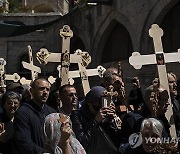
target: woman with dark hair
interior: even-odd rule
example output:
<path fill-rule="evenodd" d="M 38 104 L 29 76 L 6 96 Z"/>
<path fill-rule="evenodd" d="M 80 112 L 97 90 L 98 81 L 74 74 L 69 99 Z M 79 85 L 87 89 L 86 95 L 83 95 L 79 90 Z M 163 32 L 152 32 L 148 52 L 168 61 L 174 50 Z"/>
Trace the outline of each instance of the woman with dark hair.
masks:
<path fill-rule="evenodd" d="M 1 102 L 2 102 L 3 113 L 1 114 L 0 115 L 0 125 L 1 130 L 0 135 L 0 153 L 7 154 L 13 153 L 12 148 L 13 129 L 13 124 L 14 114 L 15 112 L 19 107 L 21 97 L 20 96 L 18 93 L 11 91 L 7 91 L 7 92 L 3 94 Z"/>

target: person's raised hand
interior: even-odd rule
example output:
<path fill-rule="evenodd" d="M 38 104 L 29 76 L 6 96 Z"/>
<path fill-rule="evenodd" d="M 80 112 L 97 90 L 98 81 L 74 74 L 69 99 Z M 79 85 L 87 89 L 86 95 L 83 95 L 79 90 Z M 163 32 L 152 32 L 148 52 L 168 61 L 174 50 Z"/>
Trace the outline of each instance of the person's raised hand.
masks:
<path fill-rule="evenodd" d="M 68 143 L 69 143 L 69 139 L 72 132 L 71 126 L 69 122 L 67 120 L 63 122 L 60 129 L 61 131 L 61 135 L 59 143 L 60 143 L 60 147 Z"/>
<path fill-rule="evenodd" d="M 107 114 L 109 111 L 109 107 L 102 107 L 98 112 L 95 117 L 96 122 L 99 123 L 103 121 L 107 116 Z"/>

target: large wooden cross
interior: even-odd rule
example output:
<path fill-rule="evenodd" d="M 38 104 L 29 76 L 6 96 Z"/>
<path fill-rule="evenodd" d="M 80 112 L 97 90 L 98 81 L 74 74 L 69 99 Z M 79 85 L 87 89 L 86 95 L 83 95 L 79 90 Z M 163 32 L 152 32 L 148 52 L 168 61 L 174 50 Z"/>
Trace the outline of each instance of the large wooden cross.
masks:
<path fill-rule="evenodd" d="M 149 29 L 149 34 L 153 39 L 154 44 L 155 54 L 147 55 L 140 55 L 140 53 L 136 52 L 132 53 L 132 55 L 129 59 L 129 63 L 136 69 L 140 69 L 142 66 L 143 65 L 157 64 L 158 71 L 160 83 L 161 87 L 162 86 L 168 91 L 169 97 L 170 106 L 167 111 L 166 114 L 166 116 L 170 124 L 171 124 L 170 131 L 172 137 L 176 137 L 176 131 L 175 127 L 173 114 L 172 107 L 171 99 L 170 95 L 169 88 L 167 73 L 165 64 L 171 62 L 180 62 L 180 53 L 179 49 L 178 52 L 174 53 L 164 53 L 163 50 L 161 38 L 163 35 L 163 31 L 157 24 L 153 24 L 151 27 L 150 31 Z"/>
<path fill-rule="evenodd" d="M 6 61 L 2 58 L 0 58 L 0 87 L 4 87 L 2 88 L 6 87 L 5 82 L 5 80 L 11 80 L 15 82 L 18 82 L 20 80 L 20 76 L 16 73 L 12 74 L 14 75 L 5 74 L 5 69 Z"/>
<path fill-rule="evenodd" d="M 89 52 L 82 51 L 79 49 L 78 48 L 75 52 L 75 55 L 79 55 L 81 58 L 81 62 L 79 63 L 78 61 L 78 65 L 79 69 L 78 71 L 69 71 L 68 82 L 72 85 L 74 82 L 74 80 L 72 79 L 80 77 L 81 78 L 84 94 L 85 95 L 90 91 L 90 87 L 88 79 L 89 76 L 93 76 L 100 75 L 98 76 L 102 77 L 104 72 L 105 72 L 106 69 L 101 66 L 98 66 L 97 69 L 86 69 L 86 68 L 91 61 L 91 58 L 89 54 L 87 53 Z M 51 76 L 50 77 L 49 79 L 50 83 L 51 83 L 55 81 L 56 79 Z M 59 78 L 60 76 L 60 72 L 61 68 L 60 64 L 57 69 L 58 69 L 59 73 Z"/>
<path fill-rule="evenodd" d="M 73 32 L 68 25 L 64 25 L 62 29 L 60 29 L 60 35 L 62 38 L 62 52 L 60 53 L 52 53 L 47 50 L 48 49 L 42 48 L 41 47 L 40 52 L 37 53 L 37 58 L 39 62 L 43 64 L 47 64 L 49 62 L 56 62 L 60 63 L 61 68 L 59 73 L 61 81 L 61 86 L 65 84 L 68 84 L 69 68 L 70 63 L 81 63 L 81 57 L 78 55 L 72 54 L 71 55 L 69 51 L 70 45 L 70 39 L 73 35 Z"/>
<path fill-rule="evenodd" d="M 94 69 L 86 69 L 87 73 L 88 78 L 90 76 L 99 76 L 101 79 L 103 76 L 103 74 L 106 70 L 103 66 L 99 65 L 100 66 L 96 66 L 98 67 Z M 69 71 L 69 78 L 71 79 L 72 78 L 76 78 L 81 77 L 80 70 L 75 70 L 77 71 Z"/>
<path fill-rule="evenodd" d="M 106 69 L 102 66 L 99 66 L 95 69 L 87 69 L 85 68 L 73 71 L 69 71 L 69 82 L 72 86 L 74 84 L 74 80 L 72 79 L 81 77 L 82 84 L 84 93 L 85 96 L 89 91 L 90 89 L 89 82 L 86 81 L 88 81 L 88 77 L 91 76 L 97 76 L 97 75 L 101 78 L 103 77 L 103 73 L 104 73 Z M 51 75 L 48 79 L 48 81 L 52 84 L 56 81 L 56 80 L 57 79 L 52 76 Z M 60 66 L 58 66 L 58 71 L 60 70 Z M 82 77 L 82 74 L 86 74 L 84 75 Z"/>
<path fill-rule="evenodd" d="M 41 68 L 37 66 L 36 67 L 33 63 L 33 60 L 32 49 L 30 45 L 28 45 L 29 59 L 29 63 L 28 63 L 24 61 L 22 61 L 22 63 L 23 67 L 31 71 L 31 79 L 33 80 L 26 80 L 25 78 L 21 78 L 20 83 L 23 84 L 30 84 L 30 82 L 35 80 L 38 76 L 38 73 L 41 73 Z"/>
<path fill-rule="evenodd" d="M 67 84 L 68 82 L 69 71 L 70 59 L 70 38 L 73 37 L 73 32 L 68 25 L 64 25 L 62 29 L 60 29 L 60 35 L 62 38 L 62 48 L 61 63 L 61 78 L 60 76 L 61 80 L 62 78 L 61 85 Z"/>
<path fill-rule="evenodd" d="M 62 81 L 62 78 L 67 78 L 65 83 L 65 79 L 64 81 L 63 79 L 64 83 L 61 83 L 61 86 L 65 84 L 68 84 L 69 82 L 69 66 L 71 62 L 72 63 L 81 63 L 82 61 L 82 59 L 80 55 L 74 54 L 70 54 L 70 57 L 68 62 L 65 63 L 69 63 L 67 66 L 68 68 L 66 71 L 66 72 L 68 75 L 68 76 L 64 76 L 60 73 L 62 73 L 62 64 L 61 66 L 62 62 L 61 63 L 62 59 L 62 53 L 54 53 L 50 52 L 45 48 L 41 48 L 39 52 L 37 52 L 36 56 L 38 61 L 39 61 L 40 64 L 44 64 L 45 65 L 50 62 L 53 62 L 60 63 L 60 65 L 58 65 L 57 69 L 59 73 L 59 77 Z M 51 84 L 55 82 L 56 79 L 51 76 L 49 77 L 49 81 Z"/>
<path fill-rule="evenodd" d="M 91 62 L 91 58 L 88 52 L 83 52 L 79 50 L 77 50 L 79 51 L 73 54 L 70 54 L 70 62 L 68 62 L 69 64 L 72 63 L 78 63 L 79 69 L 78 74 L 79 72 L 79 78 L 80 76 L 82 81 L 84 93 L 86 95 L 88 91 L 89 93 L 90 88 L 88 80 L 88 76 L 86 70 L 87 65 Z M 37 53 L 37 58 L 40 63 L 47 64 L 49 62 L 58 62 L 62 64 L 61 62 L 61 58 L 56 58 L 61 56 L 62 53 L 52 53 L 47 50 L 48 49 L 43 48 L 39 50 L 41 51 Z M 57 69 L 59 73 L 59 78 L 63 78 L 66 77 L 67 79 L 66 83 L 64 81 L 64 84 L 66 84 L 70 83 L 73 84 L 72 81 L 73 81 L 72 78 L 75 78 L 77 74 L 76 70 L 75 72 L 74 70 L 73 74 L 70 70 L 69 72 L 69 68 L 65 71 L 68 71 L 68 76 L 64 76 L 60 73 L 62 73 L 62 67 L 60 64 L 57 68 Z M 51 76 L 48 79 L 48 80 L 52 85 L 55 82 L 56 78 L 55 78 Z M 76 74 L 74 77 L 74 73 Z M 67 66 L 68 68 L 69 66 L 69 65 Z M 62 83 L 61 86 L 63 85 Z"/>
<path fill-rule="evenodd" d="M 76 50 L 75 54 L 80 55 L 82 60 L 81 64 L 80 62 L 79 64 L 78 62 L 79 74 L 81 78 L 83 88 L 84 92 L 84 96 L 85 95 L 90 91 L 90 87 L 88 79 L 88 75 L 86 69 L 87 65 L 91 62 L 91 58 L 89 54 L 87 52 L 83 52 L 79 49 L 77 50 Z"/>

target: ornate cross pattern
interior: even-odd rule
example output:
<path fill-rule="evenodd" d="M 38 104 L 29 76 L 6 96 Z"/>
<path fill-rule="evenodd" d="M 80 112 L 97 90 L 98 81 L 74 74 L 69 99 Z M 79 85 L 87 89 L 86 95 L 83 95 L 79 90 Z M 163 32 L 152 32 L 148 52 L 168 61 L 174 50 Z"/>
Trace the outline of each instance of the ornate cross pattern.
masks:
<path fill-rule="evenodd" d="M 38 76 L 38 73 L 41 73 L 41 71 L 40 67 L 36 66 L 33 64 L 33 60 L 32 49 L 30 45 L 28 45 L 29 57 L 29 63 L 22 61 L 22 63 L 23 67 L 31 71 L 31 78 L 33 82 Z M 27 80 L 23 77 L 23 79 L 22 77 L 20 81 L 21 83 L 22 84 L 30 84 L 31 80 Z"/>
<path fill-rule="evenodd" d="M 103 73 L 104 73 L 106 69 L 102 66 L 99 66 L 95 69 L 86 69 L 87 75 L 86 77 L 88 78 L 81 78 L 83 83 L 83 79 L 86 79 L 84 80 L 88 79 L 89 76 L 97 76 L 97 75 L 101 78 L 103 77 Z M 80 70 L 75 70 L 77 71 L 69 71 L 69 82 L 72 86 L 74 84 L 74 80 L 72 79 L 81 77 L 81 75 Z M 48 79 L 48 81 L 52 84 L 56 81 L 56 80 L 57 79 L 52 76 L 51 75 Z M 86 88 L 83 88 L 84 92 L 84 95 L 86 95 L 86 93 L 90 90 L 88 89 L 85 91 L 84 89 Z M 57 69 L 58 71 L 60 70 L 60 66 L 59 65 Z"/>
<path fill-rule="evenodd" d="M 168 120 L 171 125 L 170 130 L 171 136 L 174 137 L 176 136 L 176 131 L 174 123 L 174 119 L 173 115 L 171 99 L 169 90 L 169 86 L 168 81 L 166 68 L 165 64 L 167 63 L 174 62 L 179 62 L 180 60 L 180 50 L 177 51 L 179 52 L 173 53 L 164 53 L 163 50 L 161 38 L 163 35 L 163 31 L 158 25 L 154 24 L 151 27 L 150 31 L 149 29 L 149 34 L 153 39 L 154 44 L 155 54 L 147 55 L 140 55 L 140 53 L 136 52 L 132 53 L 132 55 L 129 59 L 129 63 L 136 69 L 140 69 L 142 66 L 143 65 L 157 64 L 158 72 L 160 81 L 160 85 L 164 87 L 168 92 L 169 96 L 169 101 L 171 104 L 166 113 L 166 116 Z"/>
<path fill-rule="evenodd" d="M 60 29 L 60 35 L 62 38 L 62 48 L 61 63 L 61 74 L 60 72 L 61 77 L 60 77 L 62 81 L 61 80 L 61 85 L 67 84 L 68 82 L 69 73 L 70 57 L 70 50 L 69 52 L 70 46 L 70 38 L 73 37 L 73 32 L 68 25 L 64 25 L 62 29 Z"/>
<path fill-rule="evenodd" d="M 112 101 L 113 103 L 113 98 L 114 96 L 118 96 L 118 92 L 117 91 L 113 91 L 114 89 L 114 88 L 111 84 L 109 87 L 109 91 L 110 92 L 106 91 L 103 92 L 104 96 L 108 96 L 111 104 Z"/>
<path fill-rule="evenodd" d="M 5 69 L 6 61 L 2 58 L 0 58 L 0 87 L 6 87 L 5 82 L 5 80 L 11 80 L 15 82 L 18 82 L 20 80 L 20 76 L 16 73 L 12 74 L 14 75 L 5 74 Z"/>
<path fill-rule="evenodd" d="M 68 84 L 69 76 L 69 67 L 70 63 L 81 63 L 82 61 L 81 57 L 78 55 L 72 54 L 71 55 L 69 51 L 70 45 L 70 38 L 73 37 L 73 32 L 68 25 L 64 25 L 62 29 L 60 29 L 60 35 L 62 38 L 62 52 L 60 53 L 52 53 L 48 51 L 48 50 L 44 48 L 40 49 L 40 52 L 36 53 L 38 61 L 43 64 L 47 64 L 49 62 L 56 62 L 60 63 L 61 69 L 59 71 L 59 76 L 61 79 L 61 86 L 65 84 Z"/>

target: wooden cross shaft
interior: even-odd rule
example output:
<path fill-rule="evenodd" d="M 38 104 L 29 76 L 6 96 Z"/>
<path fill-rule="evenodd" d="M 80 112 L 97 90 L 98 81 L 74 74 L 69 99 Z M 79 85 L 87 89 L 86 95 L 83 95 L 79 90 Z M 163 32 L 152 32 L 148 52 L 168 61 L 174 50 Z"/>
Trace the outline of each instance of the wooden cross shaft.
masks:
<path fill-rule="evenodd" d="M 22 61 L 22 64 L 24 68 L 30 70 L 31 72 L 31 78 L 33 82 L 38 76 L 38 73 L 41 73 L 41 71 L 40 67 L 36 66 L 33 64 L 33 60 L 32 49 L 30 45 L 28 45 L 29 60 L 29 63 Z M 29 80 L 24 79 L 26 78 L 22 78 L 20 81 L 21 84 L 30 84 L 31 81 Z"/>
<path fill-rule="evenodd" d="M 176 129 L 175 129 L 173 113 L 171 99 L 169 89 L 169 87 L 167 73 L 165 64 L 171 62 L 179 62 L 180 60 L 180 53 L 179 49 L 177 53 L 164 53 L 163 50 L 161 38 L 163 35 L 163 31 L 158 25 L 154 24 L 151 27 L 150 31 L 149 29 L 149 34 L 153 39 L 154 44 L 155 54 L 149 55 L 140 55 L 140 53 L 136 52 L 135 51 L 129 59 L 129 63 L 136 69 L 140 69 L 143 65 L 157 64 L 158 71 L 160 83 L 161 87 L 162 86 L 168 91 L 169 99 L 170 104 L 171 104 L 166 113 L 166 116 L 170 124 L 171 124 L 170 131 L 172 137 L 176 137 Z"/>
<path fill-rule="evenodd" d="M 7 80 L 11 80 L 15 82 L 18 82 L 20 80 L 20 76 L 16 73 L 12 74 L 14 75 L 6 74 L 5 73 L 5 69 L 6 61 L 2 58 L 0 58 L 0 87 L 6 87 L 6 86 L 4 81 Z"/>

